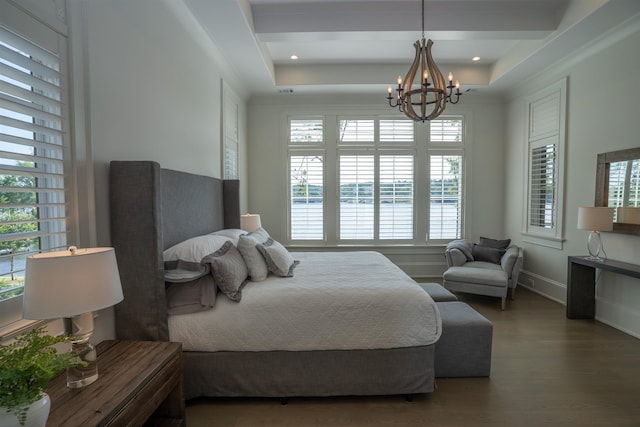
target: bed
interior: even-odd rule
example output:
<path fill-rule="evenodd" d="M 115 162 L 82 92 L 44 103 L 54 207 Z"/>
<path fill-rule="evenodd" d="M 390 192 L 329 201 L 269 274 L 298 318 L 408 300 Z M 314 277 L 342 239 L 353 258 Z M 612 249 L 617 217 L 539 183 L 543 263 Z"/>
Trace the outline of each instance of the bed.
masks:
<path fill-rule="evenodd" d="M 243 285 L 241 302 L 217 295 L 214 308 L 185 315 L 169 315 L 167 307 L 167 284 L 165 280 L 165 251 L 189 239 L 221 230 L 240 229 L 239 184 L 237 180 L 224 180 L 165 169 L 150 161 L 113 161 L 110 166 L 111 243 L 115 248 L 125 299 L 115 307 L 116 338 L 125 340 L 180 341 L 183 345 L 186 399 L 202 396 L 292 397 L 297 396 L 381 395 L 430 393 L 434 390 L 434 349 L 441 332 L 439 312 L 433 300 L 411 279 L 382 255 L 376 252 L 291 252 L 296 264 L 292 277 L 277 277 L 272 274 L 261 282 L 248 281 Z"/>

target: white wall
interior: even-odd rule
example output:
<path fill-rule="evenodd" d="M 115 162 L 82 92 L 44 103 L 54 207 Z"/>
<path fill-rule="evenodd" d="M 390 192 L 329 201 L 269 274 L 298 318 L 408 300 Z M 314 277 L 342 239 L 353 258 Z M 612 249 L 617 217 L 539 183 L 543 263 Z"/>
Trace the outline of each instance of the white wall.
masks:
<path fill-rule="evenodd" d="M 107 1 L 71 0 L 76 21 L 72 23 L 74 40 L 81 45 L 86 89 L 88 132 L 95 169 L 95 216 L 98 245 L 110 245 L 108 189 L 108 165 L 111 160 L 153 160 L 159 162 L 163 167 L 221 178 L 221 83 L 224 78 L 241 97 L 247 97 L 214 47 L 199 30 L 192 17 L 182 9 L 182 2 L 149 0 L 111 0 Z M 113 320 L 110 310 L 104 310 L 98 319 L 95 341 L 113 337 Z M 246 154 L 246 106 L 243 100 L 240 109 L 240 151 Z M 246 156 L 242 154 L 240 161 L 242 189 L 241 205 L 244 210 L 247 204 L 246 179 Z"/>
<path fill-rule="evenodd" d="M 567 255 L 586 255 L 587 232 L 576 229 L 578 206 L 593 206 L 595 194 L 595 170 L 597 154 L 640 146 L 638 135 L 638 120 L 640 116 L 640 87 L 637 80 L 640 63 L 640 20 L 636 18 L 627 25 L 604 36 L 600 41 L 557 64 L 513 92 L 507 108 L 507 138 L 506 169 L 509 179 L 506 189 L 506 226 L 508 234 L 525 248 L 523 283 L 529 278 L 534 280 L 535 290 L 564 303 L 566 294 Z M 566 241 L 561 251 L 522 242 L 522 225 L 524 186 L 523 168 L 526 154 L 525 137 L 525 110 L 524 97 L 564 77 L 568 76 L 566 161 L 565 170 L 565 211 L 563 217 Z M 640 280 L 604 272 L 598 278 L 596 319 L 640 337 Z M 603 240 L 608 258 L 638 264 L 640 251 L 640 236 L 603 233 Z"/>
<path fill-rule="evenodd" d="M 276 240 L 284 241 L 286 237 L 286 223 L 284 216 L 287 207 L 286 114 L 323 114 L 327 113 L 354 114 L 401 114 L 387 107 L 385 96 L 385 87 L 381 87 L 379 96 L 346 94 L 333 96 L 279 95 L 250 98 L 247 112 L 251 120 L 248 125 L 249 211 L 261 214 L 262 224 Z M 460 104 L 447 106 L 447 113 L 465 114 L 469 131 L 467 136 L 468 190 L 470 195 L 468 208 L 469 226 L 466 235 L 477 241 L 480 235 L 500 238 L 504 237 L 504 187 L 505 177 L 503 169 L 504 160 L 504 101 L 500 98 L 466 94 Z M 423 245 L 416 247 L 403 247 L 383 248 L 380 250 L 413 277 L 441 277 L 445 269 L 444 251 L 442 246 L 430 247 Z"/>

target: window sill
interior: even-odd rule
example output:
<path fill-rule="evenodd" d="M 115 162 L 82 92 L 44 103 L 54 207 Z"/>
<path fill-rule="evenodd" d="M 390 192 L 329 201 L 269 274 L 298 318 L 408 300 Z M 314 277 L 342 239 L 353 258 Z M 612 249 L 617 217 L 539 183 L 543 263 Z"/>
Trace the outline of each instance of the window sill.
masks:
<path fill-rule="evenodd" d="M 6 325 L 0 327 L 0 335 L 1 341 L 9 340 L 29 330 L 46 323 L 48 321 L 38 320 L 33 320 L 21 319 Z"/>
<path fill-rule="evenodd" d="M 540 246 L 552 248 L 561 250 L 566 239 L 558 238 L 554 236 L 548 236 L 536 234 L 532 234 L 523 232 L 522 234 L 524 242 Z"/>
<path fill-rule="evenodd" d="M 332 246 L 318 246 L 299 244 L 292 244 L 286 245 L 287 249 L 293 252 L 311 252 L 315 251 L 320 252 L 361 251 L 375 251 L 387 254 L 416 254 L 443 253 L 446 246 L 443 242 L 436 244 L 398 244 L 376 245 L 369 245 L 365 244 L 361 245 L 344 244 Z"/>

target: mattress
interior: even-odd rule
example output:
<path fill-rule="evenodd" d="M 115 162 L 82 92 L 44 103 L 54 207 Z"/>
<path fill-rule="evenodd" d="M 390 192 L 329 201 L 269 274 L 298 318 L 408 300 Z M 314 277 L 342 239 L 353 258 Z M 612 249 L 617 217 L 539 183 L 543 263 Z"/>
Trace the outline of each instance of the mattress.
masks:
<path fill-rule="evenodd" d="M 382 254 L 375 252 L 355 252 L 291 252 L 295 259 L 301 261 L 294 271 L 294 276 L 284 278 L 271 275 L 264 281 L 247 283 L 243 288 L 241 302 L 234 302 L 222 295 L 218 296 L 213 309 L 190 314 L 168 316 L 170 341 L 181 342 L 185 351 L 291 351 L 387 349 L 430 345 L 437 341 L 442 331 L 440 315 L 436 305 L 429 295 L 414 281 Z"/>

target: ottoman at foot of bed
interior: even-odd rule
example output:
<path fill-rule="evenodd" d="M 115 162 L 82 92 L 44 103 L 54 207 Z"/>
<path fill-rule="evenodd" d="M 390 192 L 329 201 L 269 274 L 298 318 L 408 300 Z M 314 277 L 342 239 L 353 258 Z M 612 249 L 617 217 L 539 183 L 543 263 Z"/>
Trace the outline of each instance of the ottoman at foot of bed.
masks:
<path fill-rule="evenodd" d="M 457 301 L 457 297 L 441 285 L 437 283 L 418 283 L 420 287 L 428 293 L 435 302 L 453 301 Z"/>
<path fill-rule="evenodd" d="M 459 301 L 436 302 L 440 312 L 442 323 L 442 334 L 435 347 L 435 376 L 440 378 L 445 377 L 481 377 L 490 375 L 491 363 L 492 337 L 493 326 L 491 322 L 467 304 Z"/>

